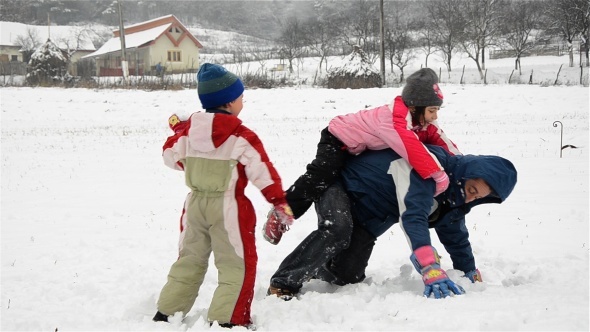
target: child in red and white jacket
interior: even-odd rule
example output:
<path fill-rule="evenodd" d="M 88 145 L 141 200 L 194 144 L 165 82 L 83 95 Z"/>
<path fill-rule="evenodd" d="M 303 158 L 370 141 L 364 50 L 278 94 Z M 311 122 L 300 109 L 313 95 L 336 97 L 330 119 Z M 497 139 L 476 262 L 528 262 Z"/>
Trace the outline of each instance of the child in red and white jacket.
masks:
<path fill-rule="evenodd" d="M 453 155 L 462 154 L 453 143 L 436 124 L 437 114 L 443 101 L 443 95 L 438 85 L 438 78 L 435 72 L 428 68 L 422 68 L 408 77 L 401 96 L 396 97 L 392 104 L 335 117 L 322 132 L 315 159 L 308 165 L 306 173 L 298 178 L 294 184 L 287 190 L 286 197 L 296 219 L 303 215 L 311 205 L 337 178 L 349 154 L 357 155 L 367 149 L 376 150 L 391 148 L 406 160 L 423 179 L 433 178 L 436 186 L 434 197 L 445 191 L 449 184 L 449 179 L 440 163 L 423 144 L 439 145 Z M 265 239 L 274 244 L 278 243 L 286 229 L 271 213 L 264 227 Z"/>
<path fill-rule="evenodd" d="M 158 310 L 153 321 L 168 321 L 168 317 L 178 312 L 184 315 L 189 312 L 196 299 L 208 268 L 209 256 L 214 253 L 219 281 L 208 312 L 208 319 L 211 324 L 215 321 L 222 327 L 247 326 L 252 324 L 250 312 L 253 298 L 257 264 L 257 254 L 255 240 L 256 217 L 254 207 L 244 192 L 247 184 L 251 182 L 257 187 L 268 202 L 272 204 L 282 225 L 290 225 L 293 220 L 291 210 L 287 204 L 280 177 L 269 159 L 261 141 L 253 131 L 244 126 L 238 117 L 243 107 L 243 96 L 244 86 L 239 78 L 219 65 L 204 63 L 197 74 L 199 98 L 205 111 L 193 113 L 187 121 L 181 121 L 175 114 L 169 118 L 169 124 L 176 134 L 168 138 L 163 148 L 164 164 L 174 169 L 184 171 L 186 184 L 191 190 L 185 201 L 181 219 L 181 229 L 178 260 L 171 266 L 167 281 L 158 298 Z"/>

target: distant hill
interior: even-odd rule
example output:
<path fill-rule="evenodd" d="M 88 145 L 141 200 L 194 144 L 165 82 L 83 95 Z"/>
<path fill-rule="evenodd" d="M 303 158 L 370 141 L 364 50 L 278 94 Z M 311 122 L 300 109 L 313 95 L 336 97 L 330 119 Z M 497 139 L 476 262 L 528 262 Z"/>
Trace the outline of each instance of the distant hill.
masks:
<path fill-rule="evenodd" d="M 171 1 L 139 0 L 126 0 L 122 2 L 124 25 L 131 25 L 158 17 L 173 14 L 187 26 L 236 32 L 270 40 L 275 39 L 280 35 L 281 24 L 291 17 L 296 16 L 302 18 L 312 16 L 316 1 L 297 1 L 285 0 L 263 1 Z M 46 25 L 49 18 L 52 24 L 63 26 L 72 25 L 98 24 L 109 26 L 117 26 L 119 21 L 117 1 L 108 0 L 80 1 L 15 0 L 3 1 L 0 7 L 0 20 L 4 21 L 38 25 Z M 347 5 L 343 2 L 342 7 Z"/>
<path fill-rule="evenodd" d="M 205 54 L 224 53 L 234 53 L 238 50 L 245 51 L 249 51 L 267 49 L 274 46 L 274 42 L 271 40 L 261 38 L 230 31 L 225 31 L 186 26 L 190 32 L 200 41 L 203 46 L 201 53 Z"/>

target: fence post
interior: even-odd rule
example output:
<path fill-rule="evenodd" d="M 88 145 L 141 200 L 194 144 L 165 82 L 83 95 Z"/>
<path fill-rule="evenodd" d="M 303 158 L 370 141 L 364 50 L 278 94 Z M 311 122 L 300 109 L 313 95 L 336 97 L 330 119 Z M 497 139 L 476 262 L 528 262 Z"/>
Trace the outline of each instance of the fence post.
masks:
<path fill-rule="evenodd" d="M 558 71 L 555 82 L 554 81 L 554 85 L 557 85 L 560 72 L 562 68 L 563 64 L 561 64 Z"/>

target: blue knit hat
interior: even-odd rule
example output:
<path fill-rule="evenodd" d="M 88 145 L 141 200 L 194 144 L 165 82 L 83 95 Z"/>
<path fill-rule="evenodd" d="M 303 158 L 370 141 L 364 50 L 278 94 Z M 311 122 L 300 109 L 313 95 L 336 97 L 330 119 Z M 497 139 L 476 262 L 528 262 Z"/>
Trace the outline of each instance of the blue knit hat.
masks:
<path fill-rule="evenodd" d="M 219 65 L 208 63 L 201 64 L 201 66 L 197 74 L 198 92 L 199 98 L 204 109 L 212 108 L 226 104 L 235 100 L 243 93 L 244 89 L 242 81 L 235 75 Z"/>

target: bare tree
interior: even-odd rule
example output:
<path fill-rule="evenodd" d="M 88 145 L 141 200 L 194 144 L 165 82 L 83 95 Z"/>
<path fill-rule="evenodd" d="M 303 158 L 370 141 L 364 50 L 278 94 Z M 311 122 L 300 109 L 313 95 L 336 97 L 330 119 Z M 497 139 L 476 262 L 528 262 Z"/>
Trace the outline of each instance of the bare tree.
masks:
<path fill-rule="evenodd" d="M 266 65 L 267 61 L 272 59 L 271 55 L 273 54 L 261 48 L 257 48 L 257 49 L 252 50 L 252 55 L 255 61 L 256 60 L 260 65 L 260 74 L 265 76 L 266 74 Z"/>
<path fill-rule="evenodd" d="M 503 20 L 503 26 L 507 33 L 503 35 L 506 42 L 515 52 L 515 69 L 518 69 L 521 75 L 521 56 L 526 52 L 531 50 L 534 46 L 533 33 L 540 25 L 542 3 L 533 0 L 529 1 L 513 1 L 509 5 Z"/>
<path fill-rule="evenodd" d="M 319 55 L 320 59 L 318 67 L 320 74 L 322 71 L 322 64 L 324 64 L 327 72 L 328 64 L 327 57 L 332 53 L 335 46 L 336 36 L 336 29 L 334 29 L 332 23 L 324 19 L 311 17 L 305 23 L 304 33 L 308 46 Z"/>
<path fill-rule="evenodd" d="M 585 39 L 587 45 L 589 18 L 590 12 L 588 0 L 553 0 L 544 2 L 546 5 L 546 9 L 545 13 L 548 19 L 548 29 L 557 33 L 567 42 L 569 57 L 569 66 L 574 67 L 573 44 L 576 37 L 580 37 Z M 588 53 L 586 44 L 586 54 Z"/>
<path fill-rule="evenodd" d="M 468 57 L 475 61 L 482 80 L 484 79 L 485 61 L 485 53 L 486 47 L 490 45 L 494 42 L 494 38 L 498 36 L 499 32 L 502 5 L 504 4 L 504 0 L 469 0 L 463 2 L 464 10 L 464 15 L 466 22 L 466 28 L 460 40 L 461 47 L 467 53 Z"/>
<path fill-rule="evenodd" d="M 21 52 L 23 55 L 23 62 L 28 63 L 32 54 L 33 54 L 38 47 L 42 45 L 42 42 L 40 38 L 36 29 L 31 28 L 27 28 L 25 35 L 21 35 L 17 36 L 15 41 L 16 45 L 21 46 Z"/>
<path fill-rule="evenodd" d="M 462 7 L 463 0 L 435 0 L 426 2 L 426 7 L 428 14 L 428 19 L 434 28 L 433 35 L 436 47 L 442 53 L 442 57 L 447 67 L 448 72 L 452 71 L 451 61 L 454 53 L 459 43 L 459 39 L 465 27 L 465 22 L 458 9 Z"/>
<path fill-rule="evenodd" d="M 289 69 L 290 73 L 293 73 L 293 61 L 303 55 L 304 49 L 304 38 L 305 34 L 300 21 L 298 18 L 292 17 L 286 23 L 281 31 L 281 36 L 278 41 L 281 45 L 280 54 L 281 52 L 282 57 L 286 58 L 289 64 Z"/>
<path fill-rule="evenodd" d="M 55 38 L 54 42 L 58 45 L 64 49 L 61 50 L 65 53 L 66 63 L 66 69 L 69 69 L 72 57 L 75 52 L 81 49 L 82 43 L 86 40 L 90 40 L 91 34 L 94 34 L 92 27 L 88 26 L 87 27 L 75 28 L 70 29 L 69 36 L 63 36 Z"/>
<path fill-rule="evenodd" d="M 426 24 L 425 27 L 418 32 L 418 43 L 420 47 L 424 52 L 425 56 L 425 67 L 428 67 L 428 60 L 430 56 L 435 53 L 436 49 L 435 45 L 434 32 L 434 28 L 430 24 Z"/>
<path fill-rule="evenodd" d="M 377 2 L 368 0 L 357 0 L 339 12 L 335 20 L 335 25 L 338 29 L 337 35 L 346 46 L 346 52 L 354 47 L 359 46 L 369 58 L 372 62 L 378 58 L 380 49 L 379 40 L 379 7 Z"/>
<path fill-rule="evenodd" d="M 387 20 L 387 28 L 385 32 L 385 52 L 390 64 L 391 72 L 394 72 L 393 67 L 396 66 L 401 72 L 399 81 L 400 83 L 404 81 L 404 69 L 415 56 L 414 40 L 412 39 L 410 27 L 414 23 L 412 17 L 411 19 L 404 7 L 398 6 L 398 4 L 393 4 L 394 10 L 389 13 Z"/>
<path fill-rule="evenodd" d="M 390 64 L 392 73 L 394 64 L 401 72 L 399 81 L 401 84 L 404 80 L 404 69 L 409 63 L 409 62 L 415 58 L 415 53 L 414 48 L 411 48 L 412 40 L 407 29 L 388 29 L 386 32 L 386 49 Z"/>
<path fill-rule="evenodd" d="M 583 46 L 586 62 L 586 67 L 590 66 L 590 59 L 589 55 L 590 51 L 590 2 L 586 1 L 580 3 L 581 6 L 580 10 L 582 14 L 581 27 L 582 35 L 581 39 Z M 582 62 L 580 60 L 580 66 L 582 66 Z"/>

